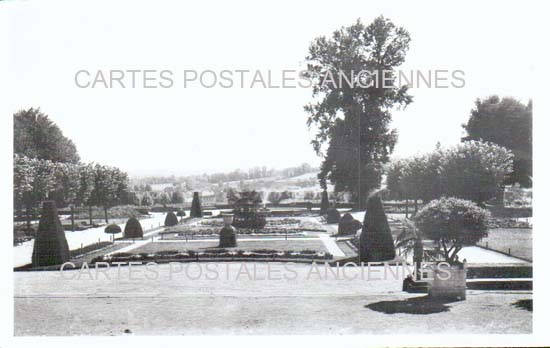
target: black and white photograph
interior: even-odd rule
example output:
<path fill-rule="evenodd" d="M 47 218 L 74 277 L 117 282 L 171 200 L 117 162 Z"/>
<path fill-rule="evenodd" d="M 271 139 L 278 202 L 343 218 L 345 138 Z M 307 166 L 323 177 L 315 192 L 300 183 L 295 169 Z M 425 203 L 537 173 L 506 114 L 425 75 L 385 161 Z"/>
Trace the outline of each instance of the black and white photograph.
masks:
<path fill-rule="evenodd" d="M 548 253 L 545 145 L 544 78 L 538 68 L 548 62 L 541 51 L 546 47 L 544 6 L 534 1 L 219 1 L 109 1 L 0 0 L 0 94 L 2 173 L 3 257 L 1 348 L 36 346 L 195 346 L 200 347 L 365 346 L 549 346 Z"/>

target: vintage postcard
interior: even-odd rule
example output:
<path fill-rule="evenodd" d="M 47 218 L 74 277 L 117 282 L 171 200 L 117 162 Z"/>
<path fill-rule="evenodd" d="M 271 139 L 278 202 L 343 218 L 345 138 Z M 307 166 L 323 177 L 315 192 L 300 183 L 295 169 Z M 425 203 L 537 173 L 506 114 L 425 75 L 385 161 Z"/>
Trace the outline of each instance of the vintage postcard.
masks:
<path fill-rule="evenodd" d="M 192 345 L 469 346 L 550 345 L 544 326 L 545 304 L 544 275 L 544 199 L 538 199 L 538 215 L 534 214 L 533 196 L 543 197 L 533 171 L 533 134 L 535 57 L 535 48 L 545 45 L 538 17 L 545 11 L 532 2 L 293 1 L 115 2 L 34 0 L 0 1 L 2 88 L 3 221 L 5 245 L 3 298 L 6 304 L 2 348 L 36 345 Z"/>

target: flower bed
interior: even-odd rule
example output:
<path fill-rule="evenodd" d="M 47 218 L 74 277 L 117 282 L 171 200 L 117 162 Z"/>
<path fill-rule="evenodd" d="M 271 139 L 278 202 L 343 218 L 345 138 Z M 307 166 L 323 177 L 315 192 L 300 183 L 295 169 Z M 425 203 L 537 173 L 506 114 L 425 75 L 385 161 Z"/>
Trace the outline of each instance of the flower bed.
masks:
<path fill-rule="evenodd" d="M 307 249 L 298 252 L 294 251 L 279 251 L 271 249 L 256 249 L 251 251 L 235 250 L 230 251 L 222 248 L 218 249 L 213 249 L 206 251 L 201 251 L 187 250 L 183 251 L 171 250 L 160 251 L 156 253 L 141 253 L 137 254 L 127 253 L 116 253 L 106 256 L 100 256 L 93 259 L 91 263 L 102 262 L 126 262 L 137 261 L 146 262 L 176 260 L 207 260 L 215 258 L 259 259 L 281 260 L 292 259 L 321 260 L 332 260 L 333 256 L 327 252 L 319 252 Z"/>
<path fill-rule="evenodd" d="M 301 223 L 300 219 L 284 218 L 282 219 L 271 219 L 267 220 L 266 226 L 279 226 L 296 225 Z M 223 227 L 224 223 L 221 219 L 210 219 L 206 220 L 202 220 L 200 224 L 205 226 L 218 227 Z"/>
<path fill-rule="evenodd" d="M 249 228 L 240 228 L 237 230 L 237 234 L 242 235 L 292 235 L 296 236 L 301 235 L 305 235 L 304 230 L 298 228 L 294 229 L 272 228 L 255 229 Z M 206 228 L 200 227 L 196 228 L 190 227 L 184 228 L 178 227 L 174 229 L 167 229 L 161 234 L 176 234 L 176 233 L 180 236 L 191 236 L 189 235 L 198 236 L 219 236 L 219 229 L 213 228 Z"/>
<path fill-rule="evenodd" d="M 508 218 L 493 218 L 489 220 L 489 227 L 492 228 L 532 228 L 532 224 L 530 222 Z"/>

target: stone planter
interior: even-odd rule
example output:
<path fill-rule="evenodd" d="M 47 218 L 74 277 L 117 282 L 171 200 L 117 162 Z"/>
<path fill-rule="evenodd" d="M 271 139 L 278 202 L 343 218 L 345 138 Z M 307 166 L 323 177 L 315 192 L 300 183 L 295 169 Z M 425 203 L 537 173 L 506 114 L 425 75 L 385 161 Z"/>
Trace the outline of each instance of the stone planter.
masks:
<path fill-rule="evenodd" d="M 428 296 L 438 299 L 461 300 L 466 300 L 466 279 L 467 271 L 466 262 L 462 265 L 450 265 L 450 266 L 439 264 L 439 268 L 433 265 L 428 273 Z"/>

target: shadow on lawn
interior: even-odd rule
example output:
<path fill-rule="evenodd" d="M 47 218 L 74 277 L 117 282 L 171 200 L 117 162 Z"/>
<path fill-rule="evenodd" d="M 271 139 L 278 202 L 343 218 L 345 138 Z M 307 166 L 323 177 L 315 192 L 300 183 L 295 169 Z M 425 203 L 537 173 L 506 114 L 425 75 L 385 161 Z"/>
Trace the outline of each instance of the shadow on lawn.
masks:
<path fill-rule="evenodd" d="M 446 304 L 456 301 L 452 300 L 433 299 L 427 296 L 421 296 L 407 299 L 405 300 L 382 301 L 365 305 L 365 307 L 375 311 L 387 314 L 405 313 L 406 314 L 421 314 L 419 315 L 431 314 L 449 311 L 450 307 Z"/>
<path fill-rule="evenodd" d="M 531 299 L 525 299 L 523 300 L 519 300 L 511 305 L 531 312 L 533 311 L 533 300 Z"/>

